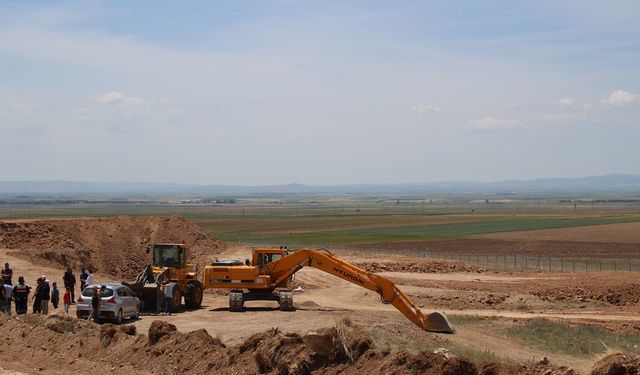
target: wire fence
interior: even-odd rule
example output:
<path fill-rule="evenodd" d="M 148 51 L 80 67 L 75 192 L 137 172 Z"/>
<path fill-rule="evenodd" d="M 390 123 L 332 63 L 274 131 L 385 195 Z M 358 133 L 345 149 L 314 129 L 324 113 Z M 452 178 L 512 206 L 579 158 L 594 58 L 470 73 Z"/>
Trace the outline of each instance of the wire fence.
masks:
<path fill-rule="evenodd" d="M 380 249 L 364 250 L 341 248 L 339 252 L 353 252 L 365 254 L 373 254 L 404 255 L 418 258 L 437 259 L 462 262 L 466 264 L 498 271 L 578 272 L 624 271 L 629 272 L 640 272 L 640 258 L 630 257 L 599 257 L 551 256 L 539 254 L 514 254 L 510 255 L 504 254 L 490 254 L 484 253 L 466 254 L 457 252 L 437 251 Z"/>
<path fill-rule="evenodd" d="M 594 256 L 552 256 L 540 254 L 517 254 L 514 250 L 514 254 L 494 254 L 477 252 L 472 254 L 465 253 L 458 251 L 444 251 L 413 249 L 371 248 L 359 248 L 344 246 L 331 246 L 327 248 L 333 252 L 342 253 L 368 255 L 402 255 L 416 258 L 435 259 L 460 262 L 470 265 L 497 271 L 510 272 L 594 272 L 611 271 L 640 272 L 640 250 L 639 257 L 630 256 L 626 257 Z M 260 243 L 254 243 L 249 246 L 260 247 L 270 247 L 274 244 Z M 322 245 L 306 245 L 299 248 L 326 248 Z M 295 249 L 299 246 L 291 246 L 288 248 Z"/>

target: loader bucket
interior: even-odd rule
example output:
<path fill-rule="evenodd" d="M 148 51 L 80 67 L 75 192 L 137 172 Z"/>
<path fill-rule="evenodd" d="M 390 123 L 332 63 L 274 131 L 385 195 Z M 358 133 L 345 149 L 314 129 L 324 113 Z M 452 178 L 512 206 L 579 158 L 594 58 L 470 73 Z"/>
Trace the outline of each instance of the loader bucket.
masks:
<path fill-rule="evenodd" d="M 425 325 L 424 329 L 427 331 L 435 332 L 450 333 L 454 333 L 455 331 L 454 327 L 448 320 L 445 314 L 440 312 L 433 312 L 426 317 L 425 321 Z"/>
<path fill-rule="evenodd" d="M 145 306 L 145 312 L 150 312 L 154 313 L 160 311 L 162 304 L 162 296 L 158 287 L 158 284 L 154 283 L 150 284 L 132 283 L 122 282 L 122 284 L 128 286 L 134 293 L 137 297 L 141 292 L 144 298 Z"/>

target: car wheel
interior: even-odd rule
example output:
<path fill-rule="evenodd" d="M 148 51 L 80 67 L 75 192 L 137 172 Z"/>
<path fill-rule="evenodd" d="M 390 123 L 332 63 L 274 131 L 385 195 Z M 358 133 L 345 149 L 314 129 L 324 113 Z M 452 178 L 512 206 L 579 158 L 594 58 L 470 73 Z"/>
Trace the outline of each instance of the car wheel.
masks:
<path fill-rule="evenodd" d="M 134 320 L 137 320 L 138 319 L 140 315 L 139 308 L 140 307 L 136 306 L 135 311 L 133 315 L 130 317 Z"/>
<path fill-rule="evenodd" d="M 121 324 L 123 320 L 123 314 L 122 309 L 119 309 L 117 315 L 115 319 L 115 323 L 117 324 Z"/>

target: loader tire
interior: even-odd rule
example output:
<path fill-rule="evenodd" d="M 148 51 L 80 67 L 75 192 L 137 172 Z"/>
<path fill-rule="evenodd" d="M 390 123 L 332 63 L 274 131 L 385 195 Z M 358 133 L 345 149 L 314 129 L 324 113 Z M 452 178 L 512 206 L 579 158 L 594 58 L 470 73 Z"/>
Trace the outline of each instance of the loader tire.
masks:
<path fill-rule="evenodd" d="M 171 310 L 172 312 L 176 312 L 180 311 L 181 307 L 182 298 L 182 294 L 178 285 L 175 285 L 173 291 L 173 296 L 171 302 Z"/>
<path fill-rule="evenodd" d="M 195 280 L 190 280 L 187 282 L 188 292 L 188 296 L 185 296 L 185 303 L 188 309 L 197 309 L 201 307 L 203 296 L 203 289 L 202 285 L 199 281 Z"/>
<path fill-rule="evenodd" d="M 282 311 L 292 311 L 294 310 L 293 301 L 293 292 L 289 291 L 283 291 L 279 293 L 279 309 Z"/>
<path fill-rule="evenodd" d="M 231 291 L 229 294 L 229 311 L 234 312 L 239 312 L 243 311 L 243 292 L 241 291 Z"/>

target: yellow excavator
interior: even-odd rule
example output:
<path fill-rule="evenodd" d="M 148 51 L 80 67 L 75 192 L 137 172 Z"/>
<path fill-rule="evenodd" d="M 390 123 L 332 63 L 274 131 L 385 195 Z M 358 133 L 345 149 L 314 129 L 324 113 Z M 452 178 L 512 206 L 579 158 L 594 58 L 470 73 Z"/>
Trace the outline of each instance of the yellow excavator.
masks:
<path fill-rule="evenodd" d="M 253 249 L 251 262 L 233 261 L 217 261 L 204 268 L 203 282 L 204 288 L 218 288 L 231 289 L 229 295 L 229 311 L 243 311 L 245 302 L 260 300 L 277 301 L 281 310 L 293 310 L 293 295 L 291 284 L 294 274 L 304 267 L 313 267 L 372 291 L 378 292 L 383 304 L 391 304 L 407 318 L 422 329 L 434 332 L 454 333 L 454 328 L 443 313 L 437 312 L 425 314 L 390 280 L 382 276 L 361 269 L 340 259 L 326 249 L 305 249 L 289 252 L 285 249 L 260 248 Z"/>

